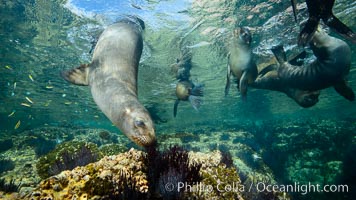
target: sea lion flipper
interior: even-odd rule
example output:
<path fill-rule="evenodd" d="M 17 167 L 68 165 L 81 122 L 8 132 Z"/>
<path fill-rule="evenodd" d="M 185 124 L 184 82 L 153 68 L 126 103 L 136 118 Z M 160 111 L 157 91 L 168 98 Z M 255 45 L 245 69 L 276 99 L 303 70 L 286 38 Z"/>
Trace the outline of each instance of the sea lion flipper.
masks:
<path fill-rule="evenodd" d="M 74 84 L 78 85 L 87 86 L 89 85 L 88 79 L 89 69 L 89 65 L 87 64 L 83 64 L 76 68 L 72 69 L 63 71 L 61 72 L 61 76 L 67 81 Z"/>
<path fill-rule="evenodd" d="M 291 0 L 292 7 L 293 9 L 293 13 L 295 21 L 296 23 L 297 21 L 297 12 L 296 8 L 297 10 L 296 6 L 297 2 L 296 0 Z"/>
<path fill-rule="evenodd" d="M 227 76 L 225 90 L 225 96 L 227 96 L 230 88 L 230 83 L 231 69 L 229 64 L 227 64 Z M 230 54 L 228 57 L 229 59 Z"/>
<path fill-rule="evenodd" d="M 197 96 L 203 96 L 204 90 L 204 84 L 194 84 L 193 88 L 190 90 L 190 95 Z"/>
<path fill-rule="evenodd" d="M 273 53 L 279 64 L 283 64 L 287 60 L 285 51 L 284 50 L 283 45 L 278 45 L 273 47 L 271 48 L 273 49 L 271 49 Z"/>
<path fill-rule="evenodd" d="M 303 50 L 303 51 L 292 59 L 288 61 L 289 63 L 290 64 L 296 66 L 302 66 L 303 64 L 303 60 L 306 58 L 307 54 L 305 50 Z"/>
<path fill-rule="evenodd" d="M 242 74 L 242 75 L 239 82 L 239 90 L 241 94 L 242 99 L 245 100 L 246 98 L 247 93 L 248 79 L 248 72 L 246 71 L 245 70 Z"/>
<path fill-rule="evenodd" d="M 335 31 L 340 34 L 345 38 L 349 40 L 355 44 L 356 42 L 356 34 L 348 27 L 332 14 L 326 18 L 323 18 L 323 20 L 327 26 L 334 30 Z"/>
<path fill-rule="evenodd" d="M 347 84 L 345 80 L 338 83 L 339 84 L 334 85 L 334 89 L 342 96 L 348 100 L 350 101 L 354 101 L 355 99 L 355 95 L 352 89 Z"/>
<path fill-rule="evenodd" d="M 320 19 L 312 16 L 311 18 L 310 16 L 304 27 L 300 33 L 298 39 L 298 45 L 300 46 L 304 46 L 311 41 L 312 38 L 314 34 L 317 29 L 319 22 Z"/>
<path fill-rule="evenodd" d="M 198 96 L 190 95 L 188 98 L 194 109 L 197 110 L 199 109 L 202 103 L 202 101 L 200 97 Z"/>
<path fill-rule="evenodd" d="M 178 99 L 177 98 L 174 104 L 173 114 L 175 118 L 177 114 L 178 103 L 179 105 L 180 100 Z"/>

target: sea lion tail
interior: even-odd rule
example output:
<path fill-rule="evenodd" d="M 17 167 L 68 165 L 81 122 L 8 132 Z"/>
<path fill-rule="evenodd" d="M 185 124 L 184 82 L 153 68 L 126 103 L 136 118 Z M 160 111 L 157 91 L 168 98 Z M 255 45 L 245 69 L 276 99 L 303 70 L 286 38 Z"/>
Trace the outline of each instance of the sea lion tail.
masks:
<path fill-rule="evenodd" d="M 287 61 L 286 54 L 284 50 L 283 45 L 279 45 L 272 47 L 272 49 L 271 49 L 279 64 L 281 64 Z"/>
<path fill-rule="evenodd" d="M 190 95 L 188 99 L 189 99 L 190 103 L 191 103 L 193 108 L 196 110 L 198 110 L 200 107 L 203 101 L 202 100 L 199 96 Z"/>
<path fill-rule="evenodd" d="M 85 86 L 88 86 L 89 84 L 88 78 L 89 72 L 89 65 L 87 64 L 83 64 L 76 68 L 68 70 L 62 71 L 60 75 L 67 81 L 73 84 Z"/>
<path fill-rule="evenodd" d="M 353 91 L 347 84 L 345 80 L 341 82 L 335 85 L 334 84 L 334 88 L 336 91 L 338 93 L 345 98 L 350 101 L 354 101 L 355 99 L 355 95 Z"/>

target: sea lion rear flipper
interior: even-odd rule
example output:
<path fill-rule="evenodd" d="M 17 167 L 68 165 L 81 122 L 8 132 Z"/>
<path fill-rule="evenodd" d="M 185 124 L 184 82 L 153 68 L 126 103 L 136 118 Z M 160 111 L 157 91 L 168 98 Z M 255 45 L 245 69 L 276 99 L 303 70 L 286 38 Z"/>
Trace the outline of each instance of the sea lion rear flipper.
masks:
<path fill-rule="evenodd" d="M 279 45 L 272 47 L 272 49 L 271 49 L 273 53 L 279 64 L 283 64 L 282 63 L 286 62 L 287 58 L 286 59 L 286 54 L 284 50 L 283 45 Z"/>
<path fill-rule="evenodd" d="M 268 65 L 269 66 L 263 68 L 258 74 L 258 77 L 262 77 L 269 72 L 277 69 L 277 68 L 276 64 L 272 64 Z"/>
<path fill-rule="evenodd" d="M 319 22 L 320 19 L 316 17 L 310 16 L 307 22 L 302 30 L 299 35 L 298 40 L 298 45 L 300 46 L 304 46 L 311 41 L 312 38 L 314 34 L 317 29 Z"/>
<path fill-rule="evenodd" d="M 339 84 L 334 85 L 334 89 L 342 96 L 348 100 L 350 101 L 354 101 L 355 99 L 355 95 L 353 91 L 347 84 L 345 80 L 342 81 L 338 83 Z"/>
<path fill-rule="evenodd" d="M 175 118 L 177 114 L 177 111 L 178 105 L 180 101 L 181 100 L 177 99 L 174 104 L 174 109 L 173 112 Z"/>
<path fill-rule="evenodd" d="M 78 85 L 87 86 L 89 85 L 88 77 L 89 73 L 89 66 L 91 66 L 87 64 L 83 64 L 76 68 L 70 70 L 66 70 L 61 72 L 61 76 L 67 81 L 74 84 Z"/>
<path fill-rule="evenodd" d="M 225 96 L 227 96 L 230 88 L 230 83 L 231 69 L 229 63 L 227 65 L 227 77 L 225 89 Z M 228 55 L 228 59 L 229 61 L 230 54 Z"/>
<path fill-rule="evenodd" d="M 349 40 L 355 44 L 356 42 L 356 34 L 348 27 L 332 14 L 331 15 L 325 18 L 323 18 L 324 23 L 329 27 L 335 31 L 340 34 L 345 38 Z"/>
<path fill-rule="evenodd" d="M 292 4 L 293 11 L 295 22 L 297 22 L 297 12 L 296 7 L 297 1 L 295 0 L 291 0 L 291 4 Z"/>
<path fill-rule="evenodd" d="M 200 97 L 198 96 L 190 95 L 189 98 L 188 98 L 194 109 L 197 110 L 199 109 L 202 103 L 202 101 Z"/>

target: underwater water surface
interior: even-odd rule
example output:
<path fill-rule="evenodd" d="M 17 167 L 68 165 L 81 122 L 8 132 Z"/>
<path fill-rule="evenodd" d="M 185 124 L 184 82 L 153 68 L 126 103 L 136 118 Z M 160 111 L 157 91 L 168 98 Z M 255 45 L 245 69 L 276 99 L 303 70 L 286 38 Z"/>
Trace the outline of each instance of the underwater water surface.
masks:
<path fill-rule="evenodd" d="M 42 179 L 32 172 L 35 166 L 34 162 L 64 141 L 79 140 L 89 141 L 101 146 L 113 143 L 121 145 L 123 149 L 140 148 L 130 141 L 107 119 L 94 102 L 88 87 L 72 85 L 62 79 L 59 72 L 90 62 L 92 55 L 90 51 L 95 40 L 106 27 L 127 15 L 138 15 L 145 23 L 143 54 L 140 61 L 138 80 L 138 94 L 140 102 L 148 109 L 155 123 L 158 141 L 167 145 L 178 144 L 190 150 L 208 152 L 215 150 L 228 151 L 232 154 L 235 166 L 247 174 L 270 172 L 278 183 L 349 184 L 349 192 L 337 192 L 330 195 L 323 193 L 312 193 L 304 196 L 297 192 L 291 194 L 296 199 L 355 199 L 356 138 L 356 104 L 345 99 L 332 88 L 322 89 L 318 104 L 310 108 L 302 108 L 283 93 L 272 91 L 249 88 L 246 101 L 242 100 L 234 81 L 231 86 L 229 96 L 224 96 L 227 65 L 227 41 L 236 26 L 246 26 L 251 30 L 253 51 L 257 65 L 270 62 L 273 57 L 271 47 L 282 43 L 290 56 L 301 52 L 302 48 L 297 46 L 297 38 L 303 23 L 308 17 L 305 1 L 298 1 L 298 23 L 294 21 L 291 3 L 287 0 L 254 0 L 250 1 L 228 0 L 88 0 L 1 0 L 0 7 L 0 161 L 0 176 L 8 179 L 12 178 L 29 188 L 33 187 Z M 176 99 L 175 88 L 177 81 L 171 72 L 171 66 L 181 54 L 183 48 L 190 49 L 192 56 L 191 80 L 204 84 L 203 104 L 197 112 L 188 102 L 180 102 L 177 116 L 173 118 L 173 106 Z M 356 2 L 351 0 L 336 0 L 333 13 L 352 30 L 356 31 Z M 356 58 L 355 45 L 346 40 L 352 52 L 351 70 L 348 76 L 348 84 L 356 91 Z M 324 26 L 330 35 L 345 40 Z M 308 59 L 313 59 L 308 48 Z"/>

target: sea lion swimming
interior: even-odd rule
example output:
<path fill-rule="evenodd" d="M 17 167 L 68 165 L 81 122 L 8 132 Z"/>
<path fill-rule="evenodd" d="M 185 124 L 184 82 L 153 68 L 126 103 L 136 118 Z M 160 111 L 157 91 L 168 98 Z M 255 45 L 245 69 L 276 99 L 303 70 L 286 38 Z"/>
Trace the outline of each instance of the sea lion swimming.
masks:
<path fill-rule="evenodd" d="M 291 98 L 302 107 L 307 108 L 315 105 L 319 100 L 318 98 L 320 94 L 320 91 L 305 91 L 298 89 L 289 87 L 284 85 L 282 81 L 279 79 L 277 70 L 277 66 L 273 65 L 272 65 L 265 67 L 258 75 L 258 76 L 255 81 L 250 86 L 259 89 L 265 89 L 269 90 L 282 92 L 286 94 L 287 96 Z"/>
<path fill-rule="evenodd" d="M 134 17 L 130 17 L 119 21 L 107 27 L 100 36 L 93 53 L 92 62 L 71 70 L 61 72 L 61 74 L 64 79 L 72 83 L 79 85 L 89 85 L 94 100 L 102 111 L 111 121 L 116 126 L 130 139 L 140 146 L 149 146 L 154 144 L 156 140 L 155 135 L 154 125 L 148 112 L 142 104 L 137 100 L 137 79 L 138 67 L 143 47 L 142 32 L 144 28 L 144 23 L 141 19 Z"/>
<path fill-rule="evenodd" d="M 174 117 L 176 117 L 178 105 L 180 101 L 187 101 L 189 100 L 195 110 L 199 110 L 198 109 L 203 101 L 199 98 L 202 96 L 203 96 L 203 90 L 204 86 L 201 84 L 195 84 L 191 81 L 179 81 L 176 86 L 176 93 L 177 99 L 174 104 L 174 112 L 173 110 Z"/>
<path fill-rule="evenodd" d="M 343 36 L 345 38 L 349 40 L 355 44 L 356 42 L 356 34 L 348 27 L 344 24 L 337 18 L 336 18 L 332 12 L 333 7 L 336 0 L 305 0 L 308 8 L 309 17 L 307 21 L 299 35 L 298 44 L 304 46 L 311 40 L 313 35 L 317 29 L 320 19 L 322 19 L 325 24 L 332 29 Z M 294 14 L 296 19 L 295 2 L 297 0 L 291 0 L 292 2 Z"/>
<path fill-rule="evenodd" d="M 306 91 L 315 91 L 327 88 L 333 86 L 338 93 L 345 98 L 351 101 L 354 101 L 355 95 L 351 88 L 347 85 L 346 78 L 350 70 L 351 60 L 351 51 L 349 46 L 344 41 L 330 36 L 320 29 L 318 29 L 315 33 L 310 43 L 311 48 L 316 58 L 314 61 L 309 64 L 301 66 L 293 66 L 286 61 L 286 56 L 282 46 L 280 45 L 272 48 L 272 51 L 279 63 L 278 68 L 278 76 L 285 86 L 288 87 L 295 88 Z"/>
<path fill-rule="evenodd" d="M 233 36 L 231 40 L 229 45 L 229 49 L 227 69 L 227 79 L 225 89 L 225 96 L 227 96 L 230 86 L 230 77 L 232 73 L 237 79 L 238 84 L 238 88 L 241 93 L 242 98 L 245 99 L 247 94 L 247 88 L 249 84 L 253 83 L 257 76 L 257 67 L 255 63 L 252 58 L 251 41 L 252 40 L 250 31 L 244 27 L 239 27 L 233 31 Z"/>

